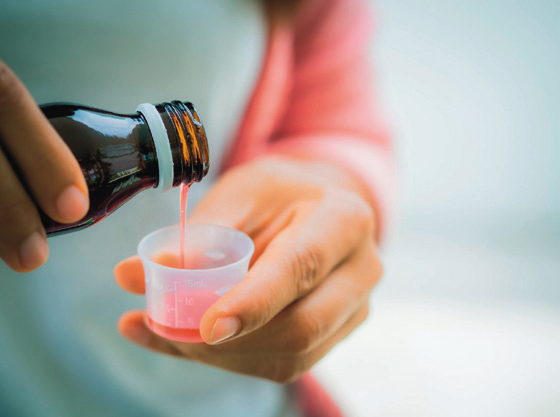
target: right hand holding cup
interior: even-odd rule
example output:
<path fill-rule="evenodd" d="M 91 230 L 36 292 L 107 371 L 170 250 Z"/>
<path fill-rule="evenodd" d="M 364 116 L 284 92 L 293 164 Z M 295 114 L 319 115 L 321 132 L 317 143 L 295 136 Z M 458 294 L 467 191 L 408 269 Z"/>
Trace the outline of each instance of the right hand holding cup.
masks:
<path fill-rule="evenodd" d="M 375 214 L 360 183 L 352 176 L 333 164 L 286 158 L 263 158 L 232 169 L 222 176 L 199 205 L 189 220 L 191 224 L 203 223 L 218 224 L 243 231 L 254 240 L 255 252 L 248 275 L 207 310 L 200 322 L 200 334 L 205 343 L 184 343 L 162 337 L 150 330 L 145 312 L 131 311 L 124 314 L 118 324 L 119 331 L 133 342 L 157 352 L 198 361 L 235 372 L 281 382 L 293 381 L 309 369 L 336 344 L 357 327 L 368 315 L 370 292 L 381 276 L 382 268 L 377 255 Z M 140 258 L 135 256 L 122 261 L 115 269 L 115 277 L 120 286 L 130 293 L 144 294 L 145 290 L 145 276 Z"/>

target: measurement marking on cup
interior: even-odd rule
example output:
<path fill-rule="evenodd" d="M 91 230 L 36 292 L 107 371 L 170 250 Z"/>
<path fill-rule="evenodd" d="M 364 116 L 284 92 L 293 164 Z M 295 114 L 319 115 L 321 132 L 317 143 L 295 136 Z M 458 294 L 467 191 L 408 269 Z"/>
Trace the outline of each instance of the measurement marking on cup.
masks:
<path fill-rule="evenodd" d="M 182 296 L 176 298 L 176 305 L 183 304 L 186 306 L 193 306 L 195 303 L 195 297 Z"/>

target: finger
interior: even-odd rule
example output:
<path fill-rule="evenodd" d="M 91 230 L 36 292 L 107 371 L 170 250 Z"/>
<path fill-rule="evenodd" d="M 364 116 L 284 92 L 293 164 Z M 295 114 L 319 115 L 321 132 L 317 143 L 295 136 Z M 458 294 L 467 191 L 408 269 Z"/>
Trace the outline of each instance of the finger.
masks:
<path fill-rule="evenodd" d="M 231 354 L 238 354 L 242 353 L 260 355 L 267 354 L 290 355 L 301 355 L 313 350 L 330 338 L 369 297 L 371 290 L 379 280 L 382 274 L 382 267 L 374 253 L 365 248 L 354 259 L 338 268 L 330 274 L 328 278 L 311 293 L 290 305 L 263 327 L 242 337 L 223 343 L 215 345 L 216 351 Z"/>
<path fill-rule="evenodd" d="M 121 317 L 117 325 L 118 331 L 126 338 L 134 343 L 151 350 L 161 353 L 174 356 L 185 356 L 185 354 L 178 351 L 168 340 L 161 337 L 152 332 L 147 326 L 145 322 L 145 313 L 141 311 L 129 311 Z"/>
<path fill-rule="evenodd" d="M 312 350 L 301 354 L 274 354 L 258 355 L 241 352 L 232 353 L 219 351 L 217 346 L 202 344 L 193 344 L 174 342 L 169 342 L 182 356 L 237 373 L 263 378 L 281 383 L 288 383 L 293 381 L 310 369 L 338 343 L 345 338 L 367 318 L 369 310 L 368 302 L 366 299 L 339 329 L 319 346 Z"/>
<path fill-rule="evenodd" d="M 309 369 L 316 363 L 339 342 L 346 337 L 360 324 L 367 318 L 369 310 L 367 299 L 348 320 L 329 338 L 322 344 L 313 350 L 301 355 L 256 355 L 248 353 L 227 353 L 217 350 L 218 347 L 199 343 L 184 343 L 172 341 L 161 337 L 151 331 L 145 323 L 145 313 L 138 311 L 127 312 L 120 319 L 118 325 L 119 332 L 130 341 L 151 351 L 186 359 L 192 359 L 213 366 L 238 373 L 263 378 L 277 382 L 284 383 L 292 382 Z"/>
<path fill-rule="evenodd" d="M 47 259 L 49 251 L 45 235 L 37 209 L 9 164 L 0 148 L 0 194 L 1 198 L 0 207 L 0 258 L 12 269 L 18 272 L 28 272 L 42 265 Z"/>
<path fill-rule="evenodd" d="M 122 261 L 114 267 L 114 272 L 115 280 L 124 290 L 134 294 L 145 294 L 145 287 L 144 270 L 143 265 L 139 256 L 135 255 Z"/>
<path fill-rule="evenodd" d="M 201 323 L 201 336 L 209 343 L 214 343 L 249 333 L 265 324 L 288 305 L 313 290 L 335 266 L 355 250 L 356 246 L 366 239 L 372 240 L 373 221 L 370 207 L 359 198 L 360 204 L 350 200 L 354 194 L 338 192 L 325 197 L 322 201 L 301 203 L 294 206 L 295 214 L 292 222 L 269 243 L 261 256 L 255 263 L 244 280 L 215 303 L 204 316 Z"/>
<path fill-rule="evenodd" d="M 262 377 L 280 383 L 289 383 L 293 382 L 303 374 L 308 371 L 334 347 L 338 343 L 349 336 L 357 327 L 365 321 L 369 313 L 369 307 L 366 301 L 349 319 L 339 330 L 321 345 L 312 351 L 303 355 L 287 356 L 277 356 L 268 361 L 264 361 L 258 370 Z"/>
<path fill-rule="evenodd" d="M 0 60 L 0 136 L 4 150 L 16 166 L 19 174 L 44 212 L 55 221 L 67 223 L 77 221 L 86 214 L 88 207 L 88 190 L 80 167 L 70 150 L 48 121 L 22 83 L 4 63 Z"/>
<path fill-rule="evenodd" d="M 137 254 L 122 261 L 116 265 L 113 272 L 117 283 L 126 291 L 136 294 L 145 294 L 145 274 L 143 264 L 140 257 Z M 179 268 L 179 258 L 177 255 L 170 253 L 163 253 L 155 256 L 153 260 L 155 263 L 173 268 Z"/>

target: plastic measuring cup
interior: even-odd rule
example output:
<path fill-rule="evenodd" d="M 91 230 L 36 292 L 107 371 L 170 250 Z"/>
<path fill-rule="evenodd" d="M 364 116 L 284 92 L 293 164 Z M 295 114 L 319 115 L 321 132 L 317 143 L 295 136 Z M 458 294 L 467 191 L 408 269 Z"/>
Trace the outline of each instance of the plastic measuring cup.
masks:
<path fill-rule="evenodd" d="M 156 333 L 168 339 L 186 342 L 202 342 L 199 330 L 201 317 L 210 306 L 234 286 L 245 278 L 251 257 L 254 252 L 254 243 L 246 234 L 234 229 L 215 225 L 202 224 L 186 226 L 185 253 L 185 269 L 179 269 L 181 232 L 179 225 L 159 229 L 144 237 L 138 245 L 138 252 L 144 267 L 146 287 L 147 325 Z"/>

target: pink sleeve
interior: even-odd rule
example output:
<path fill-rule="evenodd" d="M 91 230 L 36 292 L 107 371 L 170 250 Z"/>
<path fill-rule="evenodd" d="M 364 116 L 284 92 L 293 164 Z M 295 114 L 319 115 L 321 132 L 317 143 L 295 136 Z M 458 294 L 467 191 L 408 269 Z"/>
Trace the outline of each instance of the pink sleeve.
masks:
<path fill-rule="evenodd" d="M 299 15 L 294 28 L 293 72 L 291 79 L 290 92 L 284 102 L 283 115 L 279 119 L 269 142 L 267 152 L 310 155 L 342 165 L 358 177 L 371 193 L 379 220 L 380 230 L 386 226 L 388 213 L 392 211 L 394 188 L 393 162 L 388 131 L 374 100 L 373 76 L 368 60 L 368 49 L 372 26 L 372 15 L 366 2 L 355 0 L 313 0 L 306 3 Z"/>
<path fill-rule="evenodd" d="M 339 164 L 355 175 L 369 191 L 378 217 L 379 235 L 386 226 L 391 211 L 394 192 L 393 164 L 388 131 L 375 104 L 373 86 L 373 74 L 368 62 L 368 49 L 372 26 L 372 15 L 365 0 L 306 0 L 293 18 L 271 7 L 267 49 L 260 76 L 238 131 L 224 169 L 267 153 L 278 153 L 313 157 Z M 270 3 L 282 6 L 282 1 Z"/>

